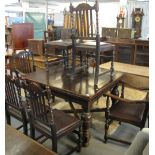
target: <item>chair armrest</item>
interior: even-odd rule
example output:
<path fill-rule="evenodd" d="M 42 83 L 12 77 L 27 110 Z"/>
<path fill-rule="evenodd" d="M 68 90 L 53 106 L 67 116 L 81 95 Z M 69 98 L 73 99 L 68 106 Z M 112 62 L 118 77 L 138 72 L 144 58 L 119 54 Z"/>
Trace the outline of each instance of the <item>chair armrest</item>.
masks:
<path fill-rule="evenodd" d="M 131 104 L 136 102 L 137 104 L 140 103 L 145 103 L 143 102 L 148 103 L 150 103 L 146 100 L 131 100 L 123 98 L 120 97 L 115 95 L 108 92 L 104 94 L 104 95 L 112 98 L 116 100 L 118 100 L 124 102 L 131 103 Z"/>

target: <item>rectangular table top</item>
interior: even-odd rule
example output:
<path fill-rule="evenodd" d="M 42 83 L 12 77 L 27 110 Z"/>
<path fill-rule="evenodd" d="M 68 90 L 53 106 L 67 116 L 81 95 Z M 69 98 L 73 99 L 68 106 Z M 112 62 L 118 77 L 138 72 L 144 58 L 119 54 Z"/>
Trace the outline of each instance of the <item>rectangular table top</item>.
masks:
<path fill-rule="evenodd" d="M 6 124 L 5 127 L 5 154 L 8 155 L 55 155 L 57 154 L 53 152 L 47 148 L 37 142 L 33 140 L 29 137 L 23 134 L 19 131 L 18 131 L 10 126 Z"/>
<path fill-rule="evenodd" d="M 30 73 L 26 75 L 26 78 L 44 85 L 48 84 L 47 83 L 47 78 L 49 79 L 49 84 L 51 88 L 51 90 L 55 92 L 55 93 L 69 95 L 67 96 L 71 96 L 76 99 L 77 98 L 81 98 L 81 99 L 86 101 L 87 102 L 95 100 L 96 97 L 100 97 L 100 96 L 117 82 L 123 75 L 122 73 L 114 72 L 114 76 L 113 79 L 110 79 L 110 73 L 107 73 L 101 76 L 99 76 L 98 84 L 98 88 L 94 87 L 95 70 L 94 72 L 92 68 L 91 67 L 88 71 L 88 73 L 81 72 L 77 74 L 73 80 L 72 81 L 69 75 L 67 75 L 67 74 L 61 66 L 60 67 L 56 66 L 54 66 L 50 69 L 48 77 L 45 70 L 37 70 L 36 72 Z M 101 69 L 100 72 L 101 73 L 105 71 L 105 69 Z"/>

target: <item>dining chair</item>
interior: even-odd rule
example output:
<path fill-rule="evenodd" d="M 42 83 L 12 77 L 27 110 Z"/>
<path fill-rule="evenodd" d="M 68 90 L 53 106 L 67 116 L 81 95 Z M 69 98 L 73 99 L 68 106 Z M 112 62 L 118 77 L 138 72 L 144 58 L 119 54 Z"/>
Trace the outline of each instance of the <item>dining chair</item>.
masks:
<path fill-rule="evenodd" d="M 55 38 L 54 34 L 54 31 L 48 30 L 46 31 L 44 31 L 44 39 L 45 43 L 49 41 L 51 41 L 55 40 L 54 36 Z"/>
<path fill-rule="evenodd" d="M 27 102 L 22 99 L 22 92 L 21 79 L 20 81 L 18 77 L 16 77 L 17 73 L 13 72 L 16 74 L 12 74 L 14 75 L 14 79 L 12 75 L 10 75 L 5 74 L 5 107 L 6 119 L 7 123 L 11 125 L 11 116 L 15 118 L 21 122 L 23 124 L 16 129 L 21 129 L 19 128 L 23 127 L 24 133 L 25 134 L 27 135 L 28 133 L 28 121 L 27 114 L 27 110 L 29 107 Z"/>
<path fill-rule="evenodd" d="M 106 102 L 105 121 L 105 134 L 104 139 L 105 143 L 106 143 L 108 139 L 128 144 L 130 144 L 132 143 L 124 140 L 118 139 L 108 135 L 108 131 L 109 127 L 113 121 L 118 121 L 121 125 L 121 122 L 128 123 L 140 128 L 140 131 L 143 127 L 144 128 L 146 120 L 147 120 L 149 114 L 149 108 L 148 93 L 146 93 L 146 97 L 143 99 L 135 100 L 127 99 L 127 97 L 125 97 L 125 89 L 130 86 L 131 89 L 131 85 L 126 85 L 128 84 L 123 81 L 120 81 L 111 91 L 104 94 L 107 98 Z M 119 96 L 118 86 L 120 85 L 121 87 L 121 93 Z M 112 102 L 110 107 L 110 97 Z M 134 91 L 135 87 L 134 89 L 133 87 L 133 93 Z M 144 88 L 143 90 L 140 91 L 144 91 Z"/>
<path fill-rule="evenodd" d="M 56 152 L 57 152 L 58 139 L 62 137 L 70 134 L 73 132 L 77 134 L 78 138 L 77 142 L 78 144 L 74 149 L 69 152 L 69 154 L 76 150 L 79 151 L 81 150 L 81 137 L 80 135 L 82 122 L 81 121 L 77 116 L 72 116 L 67 114 L 60 110 L 52 108 L 51 97 L 51 91 L 48 89 L 42 89 L 37 83 L 33 82 L 27 80 L 25 84 L 24 83 L 25 87 L 29 93 L 28 99 L 30 103 L 31 110 L 29 114 L 30 120 L 30 134 L 33 139 L 35 139 L 35 131 L 39 131 L 40 133 L 46 137 L 46 139 L 41 141 L 41 143 L 45 141 L 48 138 L 52 140 L 52 150 Z"/>
<path fill-rule="evenodd" d="M 95 70 L 95 74 L 94 85 L 97 85 L 98 81 L 98 78 L 100 74 L 99 67 L 100 63 L 104 61 L 104 59 L 109 59 L 113 62 L 114 54 L 113 55 L 114 50 L 113 46 L 109 44 L 104 48 L 105 49 L 101 48 L 101 38 L 99 32 L 99 1 L 95 0 L 95 2 L 93 6 L 92 6 L 87 3 L 82 3 L 75 7 L 71 4 L 70 5 L 71 18 L 72 28 L 72 74 L 74 78 L 74 74 L 82 70 L 87 71 L 89 66 L 91 66 L 96 69 Z M 113 64 L 112 62 L 111 71 L 110 69 L 111 75 L 109 76 L 112 76 Z M 107 44 L 102 42 L 102 45 Z M 80 59 L 79 63 L 76 61 Z M 110 54 L 106 54 L 109 53 L 110 51 Z M 100 73 L 103 74 L 105 73 Z"/>
<path fill-rule="evenodd" d="M 34 62 L 33 53 L 30 51 L 23 50 L 25 51 L 21 51 L 18 53 L 13 55 L 14 64 L 14 68 L 24 74 L 30 73 L 36 71 L 36 65 L 35 67 Z"/>
<path fill-rule="evenodd" d="M 78 43 L 81 43 L 92 40 L 96 43 L 96 46 L 99 46 L 99 41 L 98 37 L 99 37 L 96 31 L 98 30 L 98 14 L 97 15 L 98 10 L 98 6 L 96 1 L 95 4 L 92 6 L 91 6 L 87 3 L 81 3 L 76 7 L 74 7 L 71 3 L 70 6 L 71 17 L 72 29 L 72 37 L 71 35 L 72 41 L 72 49 L 73 53 L 72 55 L 73 63 L 72 61 L 73 71 L 75 67 L 76 68 L 83 68 L 88 67 L 88 58 L 92 58 L 92 56 L 94 61 L 94 53 L 87 51 L 78 51 L 76 47 Z M 80 67 L 77 65 L 76 64 L 77 59 L 81 60 L 80 61 Z M 96 17 L 94 16 L 96 15 Z"/>

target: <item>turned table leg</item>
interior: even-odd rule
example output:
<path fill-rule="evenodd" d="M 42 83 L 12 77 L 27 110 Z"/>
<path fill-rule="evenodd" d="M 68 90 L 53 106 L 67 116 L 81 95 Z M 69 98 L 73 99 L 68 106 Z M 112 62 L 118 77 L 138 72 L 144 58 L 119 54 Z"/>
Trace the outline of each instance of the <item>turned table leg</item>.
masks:
<path fill-rule="evenodd" d="M 86 112 L 82 114 L 81 117 L 83 121 L 82 129 L 83 135 L 83 140 L 82 143 L 84 147 L 85 145 L 85 147 L 89 145 L 90 136 L 89 127 L 90 129 L 91 117 L 91 113 L 90 112 Z"/>

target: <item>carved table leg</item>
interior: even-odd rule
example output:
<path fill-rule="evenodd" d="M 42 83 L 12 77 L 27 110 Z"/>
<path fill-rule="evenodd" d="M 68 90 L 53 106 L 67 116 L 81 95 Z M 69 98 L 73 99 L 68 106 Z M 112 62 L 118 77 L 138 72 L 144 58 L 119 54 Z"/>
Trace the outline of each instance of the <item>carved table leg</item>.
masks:
<path fill-rule="evenodd" d="M 90 112 L 86 112 L 88 113 L 83 113 L 81 116 L 81 117 L 83 121 L 82 129 L 83 135 L 83 143 L 82 141 L 83 145 L 84 146 L 88 146 L 89 145 L 90 135 L 89 128 L 90 128 L 91 114 Z"/>

